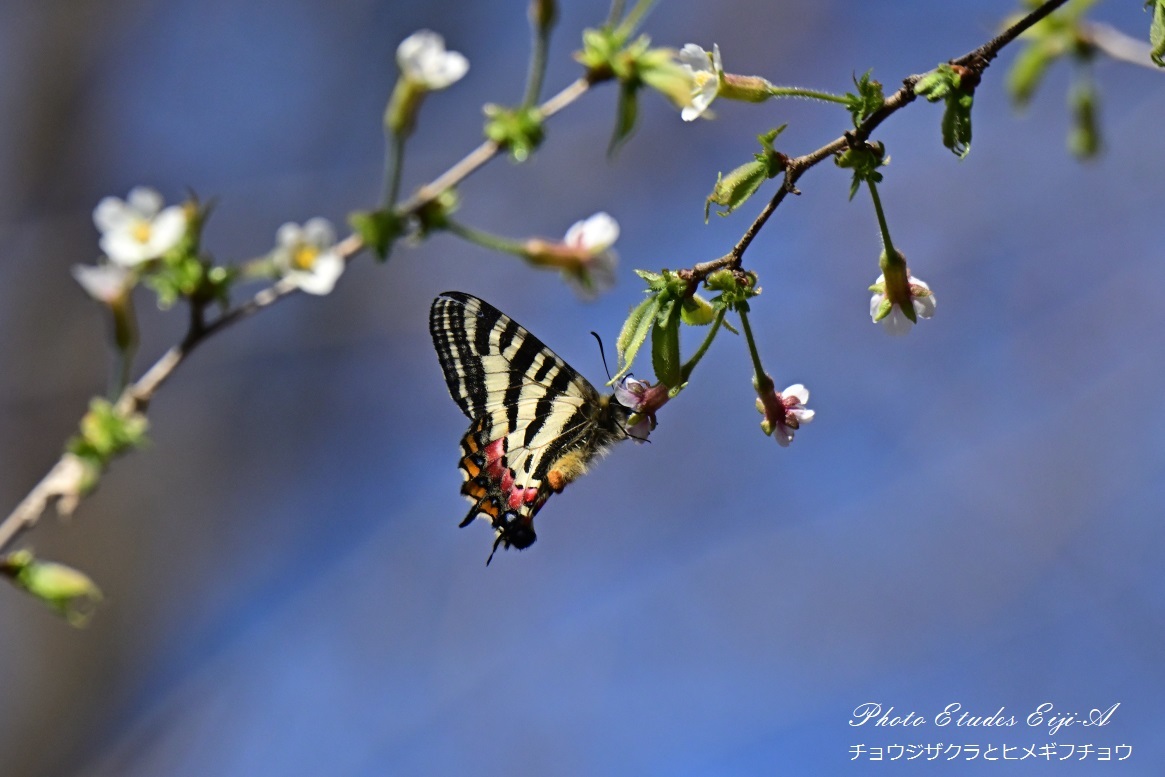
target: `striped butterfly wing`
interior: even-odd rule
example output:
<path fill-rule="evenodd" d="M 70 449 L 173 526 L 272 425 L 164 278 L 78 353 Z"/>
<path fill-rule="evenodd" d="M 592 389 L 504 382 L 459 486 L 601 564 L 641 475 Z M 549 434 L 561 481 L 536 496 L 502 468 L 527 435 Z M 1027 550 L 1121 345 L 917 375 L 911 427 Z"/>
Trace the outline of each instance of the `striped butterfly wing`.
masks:
<path fill-rule="evenodd" d="M 532 519 L 550 496 L 584 471 L 587 462 L 611 442 L 625 436 L 611 407 L 623 408 L 597 392 L 591 384 L 526 329 L 485 301 L 461 292 L 446 292 L 434 300 L 430 313 L 430 330 L 451 396 L 472 423 L 462 441 L 460 467 L 465 481 L 461 490 L 472 504 L 462 526 L 480 516 L 490 521 L 497 534 L 494 546 L 526 548 L 536 540 Z"/>

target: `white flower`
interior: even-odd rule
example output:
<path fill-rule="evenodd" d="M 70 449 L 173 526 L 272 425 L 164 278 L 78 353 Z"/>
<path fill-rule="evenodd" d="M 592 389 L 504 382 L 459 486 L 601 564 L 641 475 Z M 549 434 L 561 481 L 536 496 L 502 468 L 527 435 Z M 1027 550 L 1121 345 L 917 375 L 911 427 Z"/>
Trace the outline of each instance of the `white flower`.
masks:
<path fill-rule="evenodd" d="M 125 267 L 111 263 L 94 266 L 74 265 L 72 269 L 73 276 L 91 298 L 108 305 L 114 305 L 123 299 L 130 287 L 131 274 Z"/>
<path fill-rule="evenodd" d="M 94 223 L 102 233 L 100 247 L 113 263 L 128 267 L 157 258 L 175 246 L 185 236 L 187 221 L 185 210 L 179 205 L 162 209 L 163 199 L 157 191 L 144 187 L 137 187 L 130 191 L 126 201 L 111 196 L 101 200 L 93 212 Z"/>
<path fill-rule="evenodd" d="M 301 226 L 294 223 L 287 223 L 280 227 L 277 233 L 277 245 L 272 254 L 272 259 L 280 274 L 304 292 L 319 295 L 330 294 L 345 267 L 345 260 L 333 250 L 335 235 L 332 225 L 324 218 L 313 218 Z"/>
<path fill-rule="evenodd" d="M 886 332 L 895 336 L 908 334 L 914 323 L 903 311 L 900 303 L 896 300 L 892 301 L 888 312 L 882 312 L 888 298 L 884 273 L 879 275 L 874 285 L 870 287 L 874 293 L 871 298 L 870 311 L 873 322 L 882 324 Z M 907 275 L 910 294 L 910 302 L 916 317 L 929 319 L 934 315 L 936 304 L 935 296 L 923 280 Z"/>
<path fill-rule="evenodd" d="M 723 67 L 718 45 L 714 44 L 711 56 L 699 45 L 689 43 L 682 48 L 679 54 L 680 65 L 689 73 L 693 85 L 690 105 L 682 109 L 681 116 L 684 121 L 692 121 L 703 115 L 718 93 L 720 77 L 723 72 Z"/>
<path fill-rule="evenodd" d="M 578 263 L 564 268 L 566 278 L 582 293 L 591 294 L 604 290 L 613 285 L 618 256 L 612 247 L 619 237 L 620 229 L 616 220 L 605 212 L 599 212 L 584 220 L 575 223 L 567 230 L 563 241 L 566 246 L 578 255 Z"/>
<path fill-rule="evenodd" d="M 771 389 L 757 398 L 756 407 L 765 417 L 761 424 L 762 430 L 767 434 L 771 434 L 781 447 L 788 447 L 794 436 L 794 432 L 803 424 L 811 422 L 816 412 L 805 407 L 809 397 L 809 392 L 803 384 L 795 384 L 788 387 L 782 392 L 776 392 Z M 771 387 L 771 379 L 765 378 Z"/>
<path fill-rule="evenodd" d="M 397 50 L 397 61 L 401 71 L 408 80 L 430 91 L 444 89 L 462 78 L 467 72 L 469 64 L 466 58 L 458 52 L 446 51 L 443 37 L 428 30 L 420 30 L 402 41 Z"/>

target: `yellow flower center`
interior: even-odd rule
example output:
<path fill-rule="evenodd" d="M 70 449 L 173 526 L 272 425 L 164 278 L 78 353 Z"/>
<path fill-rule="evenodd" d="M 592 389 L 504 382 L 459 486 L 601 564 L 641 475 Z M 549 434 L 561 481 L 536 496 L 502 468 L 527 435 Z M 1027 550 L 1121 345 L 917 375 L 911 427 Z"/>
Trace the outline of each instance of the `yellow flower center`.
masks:
<path fill-rule="evenodd" d="M 304 270 L 310 270 L 314 265 L 320 253 L 320 249 L 318 247 L 306 244 L 300 244 L 292 251 L 292 265 L 295 269 Z"/>
<path fill-rule="evenodd" d="M 134 239 L 140 243 L 145 244 L 149 242 L 151 235 L 151 225 L 149 221 L 142 220 L 134 224 L 131 233 Z"/>
<path fill-rule="evenodd" d="M 693 73 L 693 78 L 696 91 L 700 91 L 710 80 L 715 80 L 717 76 L 713 72 L 701 70 Z"/>

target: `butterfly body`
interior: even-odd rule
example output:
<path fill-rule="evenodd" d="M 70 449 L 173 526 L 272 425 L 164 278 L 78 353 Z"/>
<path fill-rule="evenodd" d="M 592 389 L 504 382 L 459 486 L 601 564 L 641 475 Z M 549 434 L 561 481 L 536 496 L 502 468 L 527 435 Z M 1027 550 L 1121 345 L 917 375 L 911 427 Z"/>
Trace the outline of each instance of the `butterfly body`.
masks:
<path fill-rule="evenodd" d="M 446 292 L 435 299 L 430 310 L 430 329 L 450 394 L 472 423 L 461 443 L 460 469 L 465 480 L 461 490 L 472 504 L 462 527 L 479 517 L 489 520 L 496 533 L 495 546 L 526 548 L 536 540 L 532 521 L 548 498 L 585 473 L 589 464 L 618 441 L 628 438 L 627 422 L 633 411 L 610 396 L 600 394 L 590 383 L 528 331 L 484 301 L 462 292 Z"/>

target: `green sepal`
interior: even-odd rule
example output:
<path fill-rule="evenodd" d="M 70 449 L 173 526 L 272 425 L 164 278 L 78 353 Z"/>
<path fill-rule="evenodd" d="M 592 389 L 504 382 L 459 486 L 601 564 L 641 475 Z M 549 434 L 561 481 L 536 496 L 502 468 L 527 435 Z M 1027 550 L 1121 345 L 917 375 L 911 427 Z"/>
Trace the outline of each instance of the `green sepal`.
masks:
<path fill-rule="evenodd" d="M 640 348 L 650 333 L 656 318 L 659 304 L 658 297 L 652 293 L 633 309 L 624 323 L 616 343 L 618 359 L 618 370 L 612 377 L 609 386 L 629 372 L 633 362 Z"/>
<path fill-rule="evenodd" d="M 10 579 L 14 585 L 38 599 L 68 622 L 72 627 L 84 627 L 92 616 L 94 606 L 102 600 L 102 593 L 89 577 L 80 571 L 58 563 L 39 560 L 26 548 L 0 558 L 0 574 Z"/>
<path fill-rule="evenodd" d="M 371 249 L 381 262 L 387 260 L 393 244 L 404 232 L 405 222 L 394 210 L 357 211 L 349 215 L 348 223 L 359 236 L 364 244 Z"/>
<path fill-rule="evenodd" d="M 488 104 L 483 108 L 486 118 L 484 132 L 485 136 L 507 150 L 511 158 L 516 162 L 524 162 L 541 144 L 545 138 L 543 114 L 536 107 L 532 106 L 513 109 L 494 104 Z"/>

